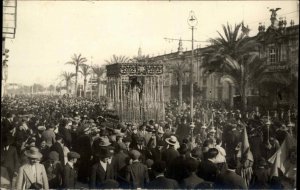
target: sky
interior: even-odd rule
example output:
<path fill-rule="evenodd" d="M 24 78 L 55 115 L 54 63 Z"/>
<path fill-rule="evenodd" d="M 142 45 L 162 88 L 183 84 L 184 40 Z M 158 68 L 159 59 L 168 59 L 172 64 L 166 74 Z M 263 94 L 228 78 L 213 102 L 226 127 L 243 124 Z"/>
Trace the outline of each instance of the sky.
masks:
<path fill-rule="evenodd" d="M 187 21 L 190 11 L 193 10 L 198 21 L 194 35 L 194 39 L 200 41 L 206 41 L 217 36 L 217 31 L 222 31 L 222 24 L 228 23 L 233 25 L 243 21 L 250 29 L 250 37 L 257 34 L 259 22 L 265 23 L 267 28 L 270 24 L 270 18 L 271 12 L 267 9 L 280 7 L 277 17 L 286 17 L 289 27 L 290 19 L 294 20 L 295 24 L 299 24 L 299 9 L 298 1 L 124 1 L 120 2 L 116 1 L 18 1 L 17 14 L 17 26 L 15 39 L 7 39 L 5 45 L 9 51 L 8 83 L 17 83 L 28 85 L 39 83 L 47 86 L 51 84 L 57 84 L 62 80 L 58 77 L 63 71 L 74 72 L 75 70 L 72 66 L 63 64 L 69 61 L 74 53 L 81 54 L 88 59 L 88 64 L 94 64 L 103 65 L 113 54 L 131 57 L 136 56 L 140 46 L 144 55 L 155 56 L 177 51 L 178 41 L 167 41 L 164 37 L 178 39 L 191 40 L 191 31 Z M 191 42 L 183 42 L 184 50 L 191 50 Z M 194 47 L 200 46 L 205 48 L 207 42 L 195 43 Z M 83 79 L 79 78 L 81 84 Z"/>

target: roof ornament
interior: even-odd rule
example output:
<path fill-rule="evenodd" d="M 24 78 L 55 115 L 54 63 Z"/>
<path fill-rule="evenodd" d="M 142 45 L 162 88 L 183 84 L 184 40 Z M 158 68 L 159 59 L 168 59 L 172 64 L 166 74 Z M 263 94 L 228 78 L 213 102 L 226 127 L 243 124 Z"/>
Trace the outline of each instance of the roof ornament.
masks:
<path fill-rule="evenodd" d="M 271 16 L 270 21 L 271 19 L 271 26 L 273 27 L 277 27 L 275 28 L 279 27 L 276 25 L 278 25 L 278 21 L 276 17 L 277 17 L 277 13 L 276 12 L 282 8 L 277 8 L 275 9 L 270 9 L 269 11 L 271 12 Z"/>

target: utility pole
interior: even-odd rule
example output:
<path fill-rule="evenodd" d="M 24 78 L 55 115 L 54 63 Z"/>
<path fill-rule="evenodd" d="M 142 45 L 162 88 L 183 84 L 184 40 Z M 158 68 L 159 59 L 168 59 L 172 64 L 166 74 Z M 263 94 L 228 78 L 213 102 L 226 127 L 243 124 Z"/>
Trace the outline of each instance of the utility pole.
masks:
<path fill-rule="evenodd" d="M 193 119 L 194 108 L 193 107 L 194 99 L 193 101 L 194 96 L 193 95 L 194 91 L 193 87 L 194 79 L 193 73 L 194 67 L 193 63 L 194 53 L 194 31 L 195 27 L 197 24 L 197 19 L 193 11 L 190 11 L 190 15 L 188 19 L 188 23 L 191 27 L 192 33 L 192 52 L 190 70 L 190 111 L 191 123 L 191 127 L 194 126 Z"/>

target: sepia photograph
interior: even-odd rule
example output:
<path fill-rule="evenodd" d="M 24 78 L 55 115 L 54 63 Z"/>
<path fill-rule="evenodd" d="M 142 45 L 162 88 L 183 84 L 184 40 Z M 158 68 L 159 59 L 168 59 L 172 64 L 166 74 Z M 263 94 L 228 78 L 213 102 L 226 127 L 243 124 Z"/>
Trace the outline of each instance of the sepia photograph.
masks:
<path fill-rule="evenodd" d="M 1 93 L 1 172 L 0 189 L 26 190 L 31 189 L 226 189 L 297 189 L 298 76 L 299 64 L 299 1 L 294 0 L 288 1 L 180 1 L 48 0 L 2 0 L 2 48 Z"/>

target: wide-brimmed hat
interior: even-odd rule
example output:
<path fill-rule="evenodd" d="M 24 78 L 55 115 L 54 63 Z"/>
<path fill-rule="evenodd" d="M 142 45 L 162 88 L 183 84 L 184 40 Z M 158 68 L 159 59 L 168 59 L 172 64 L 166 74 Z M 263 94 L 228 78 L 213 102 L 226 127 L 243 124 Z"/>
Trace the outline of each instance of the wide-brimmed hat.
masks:
<path fill-rule="evenodd" d="M 34 147 L 30 147 L 30 149 L 25 151 L 25 153 L 24 153 L 27 157 L 31 158 L 38 159 L 42 158 L 43 155 L 40 153 L 38 148 Z"/>
<path fill-rule="evenodd" d="M 166 138 L 165 140 L 168 144 L 173 145 L 175 145 L 177 142 L 177 138 L 176 137 L 172 135 L 172 136 L 169 137 L 171 138 Z"/>
<path fill-rule="evenodd" d="M 99 146 L 106 147 L 112 144 L 110 143 L 108 138 L 100 137 L 100 139 Z"/>

